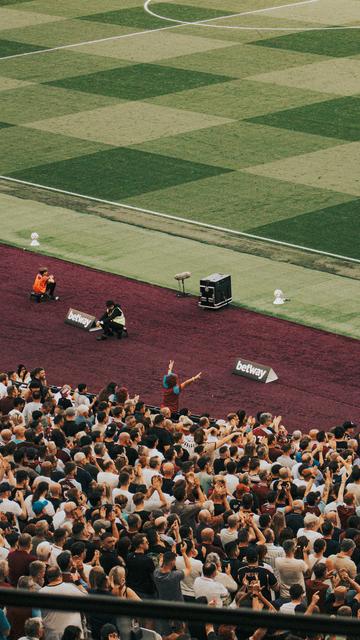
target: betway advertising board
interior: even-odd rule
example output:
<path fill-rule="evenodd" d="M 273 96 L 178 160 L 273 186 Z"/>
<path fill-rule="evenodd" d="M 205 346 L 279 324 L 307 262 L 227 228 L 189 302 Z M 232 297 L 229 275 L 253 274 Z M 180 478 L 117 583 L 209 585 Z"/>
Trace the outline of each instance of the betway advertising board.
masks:
<path fill-rule="evenodd" d="M 233 370 L 234 374 L 248 378 L 258 382 L 266 383 L 273 382 L 279 378 L 270 366 L 264 365 L 242 358 L 238 358 L 238 359 Z"/>
<path fill-rule="evenodd" d="M 95 325 L 96 321 L 95 316 L 90 315 L 81 311 L 71 308 L 69 308 L 65 319 L 65 323 L 71 324 L 71 325 L 88 331 Z"/>

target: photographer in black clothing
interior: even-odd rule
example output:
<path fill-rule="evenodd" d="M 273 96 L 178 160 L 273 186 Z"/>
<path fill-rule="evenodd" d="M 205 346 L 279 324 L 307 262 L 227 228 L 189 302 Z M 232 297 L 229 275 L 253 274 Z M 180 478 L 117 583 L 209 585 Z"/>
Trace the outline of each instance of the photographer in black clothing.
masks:
<path fill-rule="evenodd" d="M 97 324 L 97 326 L 101 326 L 103 329 L 103 334 L 96 339 L 100 340 L 104 340 L 111 336 L 115 336 L 120 340 L 123 334 L 127 335 L 127 332 L 125 324 L 125 317 L 119 304 L 116 304 L 114 301 L 110 300 L 106 302 L 106 311 Z"/>

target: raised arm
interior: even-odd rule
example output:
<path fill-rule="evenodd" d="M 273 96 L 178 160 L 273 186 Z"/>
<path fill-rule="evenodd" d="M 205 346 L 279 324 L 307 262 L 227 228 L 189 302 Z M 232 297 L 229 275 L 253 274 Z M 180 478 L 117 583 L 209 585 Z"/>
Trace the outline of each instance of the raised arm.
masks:
<path fill-rule="evenodd" d="M 182 389 L 196 381 L 200 379 L 202 374 L 202 372 L 199 372 L 199 373 L 185 381 L 180 384 L 181 389 Z"/>
<path fill-rule="evenodd" d="M 348 475 L 346 470 L 342 477 L 340 486 L 336 503 L 339 504 L 343 502 L 345 486 Z"/>

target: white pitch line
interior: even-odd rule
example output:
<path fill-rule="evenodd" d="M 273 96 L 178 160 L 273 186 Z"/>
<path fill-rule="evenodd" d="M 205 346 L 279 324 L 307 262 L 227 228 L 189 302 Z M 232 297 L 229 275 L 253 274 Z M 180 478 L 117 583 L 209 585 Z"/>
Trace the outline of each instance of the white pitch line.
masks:
<path fill-rule="evenodd" d="M 283 5 L 281 5 L 242 12 L 213 17 L 214 18 L 205 19 L 191 22 L 187 21 L 177 20 L 169 17 L 163 16 L 154 12 L 149 8 L 152 0 L 146 0 L 144 3 L 144 9 L 151 15 L 157 18 L 165 20 L 176 23 L 179 23 L 187 25 L 200 25 L 211 22 L 217 21 L 223 19 L 230 19 L 236 17 L 251 15 L 259 13 L 267 12 L 280 9 L 316 3 L 321 0 L 302 0 L 296 3 L 290 3 Z M 222 28 L 221 24 L 219 28 Z"/>
<path fill-rule="evenodd" d="M 14 178 L 8 176 L 0 175 L 0 180 L 3 180 L 15 183 L 43 189 L 49 191 L 80 198 L 82 199 L 109 205 L 151 215 L 157 217 L 174 221 L 184 223 L 203 228 L 261 241 L 282 246 L 301 250 L 320 255 L 326 256 L 360 264 L 360 260 L 355 258 L 323 251 L 295 244 L 256 235 L 202 222 L 156 211 L 138 207 L 118 202 L 85 195 L 65 190 Z M 123 223 L 127 225 L 132 223 Z"/>
<path fill-rule="evenodd" d="M 296 28 L 276 27 L 249 27 L 207 24 L 207 23 L 223 19 L 248 15 L 275 10 L 283 8 L 304 5 L 320 1 L 321 0 L 304 0 L 295 4 L 293 3 L 244 12 L 225 16 L 220 16 L 206 20 L 191 22 L 176 20 L 154 13 L 149 7 L 151 0 L 147 0 L 144 4 L 144 10 L 152 16 L 165 21 L 176 23 L 169 26 L 137 32 L 115 36 L 74 43 L 22 53 L 5 56 L 0 57 L 0 61 L 13 59 L 37 55 L 89 45 L 128 38 L 179 28 L 183 26 L 196 25 L 211 28 L 264 31 L 306 31 L 329 30 L 359 29 L 360 26 L 309 27 Z"/>
<path fill-rule="evenodd" d="M 182 27 L 183 26 L 180 22 L 179 24 L 143 31 L 125 34 L 87 41 L 75 43 L 37 50 L 23 53 L 0 57 L 0 61 L 40 54 L 61 50 L 68 49 L 105 42 L 138 36 L 149 34 Z"/>
<path fill-rule="evenodd" d="M 229 15 L 219 16 L 205 20 L 191 22 L 187 21 L 176 20 L 156 13 L 150 9 L 150 4 L 153 0 L 145 0 L 144 5 L 144 10 L 154 17 L 179 24 L 189 26 L 200 26 L 208 28 L 229 29 L 233 29 L 237 30 L 266 32 L 273 31 L 293 31 L 297 32 L 301 31 L 337 30 L 360 29 L 360 25 L 346 26 L 330 26 L 324 27 L 320 26 L 314 27 L 262 27 L 242 26 L 216 25 L 207 23 L 225 19 L 230 19 L 235 17 L 246 16 L 259 13 L 268 12 L 275 10 L 300 6 L 311 4 L 321 0 L 303 0 L 299 2 L 243 12 Z"/>

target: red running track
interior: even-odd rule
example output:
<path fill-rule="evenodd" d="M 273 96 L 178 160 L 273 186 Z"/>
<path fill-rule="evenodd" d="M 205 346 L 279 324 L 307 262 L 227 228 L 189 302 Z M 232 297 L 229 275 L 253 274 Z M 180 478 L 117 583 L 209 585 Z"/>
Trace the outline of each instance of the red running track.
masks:
<path fill-rule="evenodd" d="M 113 380 L 128 387 L 131 393 L 139 393 L 146 402 L 157 405 L 161 399 L 161 380 L 170 358 L 175 359 L 175 369 L 183 379 L 203 370 L 203 379 L 186 390 L 181 404 L 188 407 L 195 413 L 209 412 L 213 417 L 224 417 L 227 412 L 244 408 L 251 414 L 266 410 L 282 415 L 284 424 L 292 429 L 329 428 L 346 420 L 359 421 L 360 405 L 358 381 L 360 373 L 360 342 L 247 311 L 233 308 L 211 311 L 199 309 L 195 298 L 178 299 L 173 291 L 9 247 L 0 246 L 0 340 L 1 347 L 0 370 L 14 369 L 20 361 L 29 367 L 42 366 L 46 368 L 48 381 L 55 384 L 87 382 L 89 390 L 96 391 L 107 382 Z M 121 303 L 126 315 L 130 338 L 120 341 L 113 339 L 103 342 L 96 341 L 97 333 L 88 333 L 63 323 L 69 306 L 99 316 L 103 311 L 104 301 L 110 298 Z M 38 305 L 28 298 L 36 269 L 44 262 L 56 276 L 61 301 Z M 237 356 L 272 366 L 279 377 L 278 381 L 268 384 L 257 383 L 231 374 Z"/>

